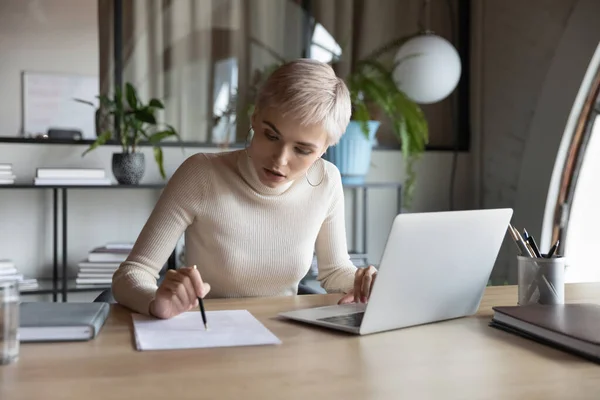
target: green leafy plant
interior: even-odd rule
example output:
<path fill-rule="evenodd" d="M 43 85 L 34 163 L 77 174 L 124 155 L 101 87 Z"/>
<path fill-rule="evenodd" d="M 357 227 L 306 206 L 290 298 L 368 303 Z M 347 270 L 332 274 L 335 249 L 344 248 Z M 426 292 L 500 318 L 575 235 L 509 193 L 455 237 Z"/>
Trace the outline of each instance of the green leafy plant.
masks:
<path fill-rule="evenodd" d="M 369 130 L 367 122 L 376 118 L 377 110 L 383 113 L 390 121 L 392 131 L 401 145 L 401 150 L 405 167 L 406 178 L 403 186 L 404 202 L 406 207 L 411 207 L 416 180 L 415 164 L 424 152 L 429 139 L 428 123 L 419 105 L 412 101 L 399 88 L 393 77 L 393 72 L 397 64 L 387 65 L 375 59 L 365 59 L 357 62 L 355 68 L 345 79 L 350 92 L 353 110 L 352 119 L 360 124 L 363 132 L 368 139 Z"/>
<path fill-rule="evenodd" d="M 140 100 L 134 86 L 128 82 L 125 86 L 125 94 L 120 87 L 116 87 L 113 96 L 103 95 L 97 96 L 99 107 L 96 112 L 97 120 L 97 126 L 107 125 L 101 122 L 112 122 L 111 126 L 115 126 L 115 121 L 118 121 L 119 133 L 112 129 L 105 129 L 82 155 L 83 156 L 100 146 L 109 143 L 113 140 L 120 144 L 123 153 L 132 153 L 136 152 L 141 141 L 148 141 L 153 147 L 154 157 L 162 177 L 166 178 L 163 161 L 163 154 L 160 142 L 169 137 L 176 137 L 181 140 L 179 135 L 173 126 L 166 124 L 159 124 L 156 115 L 157 111 L 165 108 L 160 100 L 153 98 L 146 104 Z M 95 106 L 92 102 L 81 99 L 75 99 L 75 101 L 93 106 Z"/>

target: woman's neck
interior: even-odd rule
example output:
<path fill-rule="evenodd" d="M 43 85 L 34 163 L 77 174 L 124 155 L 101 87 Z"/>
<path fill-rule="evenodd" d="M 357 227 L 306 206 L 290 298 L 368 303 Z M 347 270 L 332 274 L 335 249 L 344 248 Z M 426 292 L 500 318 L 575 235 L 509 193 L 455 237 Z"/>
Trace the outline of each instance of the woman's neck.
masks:
<path fill-rule="evenodd" d="M 279 195 L 287 191 L 294 183 L 294 181 L 289 181 L 275 187 L 270 187 L 261 182 L 251 158 L 245 150 L 239 152 L 237 164 L 240 173 L 243 179 L 257 192 L 263 195 Z"/>

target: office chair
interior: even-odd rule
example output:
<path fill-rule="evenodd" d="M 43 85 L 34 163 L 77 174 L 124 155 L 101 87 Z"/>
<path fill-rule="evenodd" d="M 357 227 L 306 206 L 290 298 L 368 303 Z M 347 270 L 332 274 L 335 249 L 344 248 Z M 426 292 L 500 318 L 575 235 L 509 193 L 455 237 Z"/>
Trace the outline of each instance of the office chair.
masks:
<path fill-rule="evenodd" d="M 112 294 L 112 289 L 109 288 L 102 291 L 93 301 L 94 302 L 104 302 L 106 303 L 115 304 L 116 302 Z"/>

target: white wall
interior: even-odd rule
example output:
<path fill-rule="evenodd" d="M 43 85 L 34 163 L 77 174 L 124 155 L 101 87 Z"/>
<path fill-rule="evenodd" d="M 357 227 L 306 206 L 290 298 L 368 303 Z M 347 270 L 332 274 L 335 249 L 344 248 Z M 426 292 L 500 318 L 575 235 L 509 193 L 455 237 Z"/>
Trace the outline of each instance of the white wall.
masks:
<path fill-rule="evenodd" d="M 65 0 L 40 1 L 34 2 L 19 0 L 1 0 L 0 5 L 0 55 L 0 136 L 15 136 L 21 132 L 21 71 L 54 72 L 71 73 L 97 76 L 99 63 L 98 54 L 97 7 L 96 1 L 90 0 L 81 1 Z"/>

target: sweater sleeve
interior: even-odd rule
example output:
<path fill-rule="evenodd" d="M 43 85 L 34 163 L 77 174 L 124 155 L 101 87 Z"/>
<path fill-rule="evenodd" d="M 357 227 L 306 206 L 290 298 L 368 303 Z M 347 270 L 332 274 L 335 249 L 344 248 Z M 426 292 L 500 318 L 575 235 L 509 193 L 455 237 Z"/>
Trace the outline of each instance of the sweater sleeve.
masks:
<path fill-rule="evenodd" d="M 325 290 L 330 293 L 337 292 L 342 292 L 346 293 L 353 288 L 354 278 L 357 268 L 351 261 L 347 249 L 347 241 L 345 225 L 345 211 L 343 187 L 341 181 L 341 177 L 338 169 L 334 167 L 328 170 L 328 175 L 331 180 L 332 189 L 330 205 L 325 219 L 320 229 L 316 242 L 316 250 L 318 269 L 318 274 L 317 278 Z"/>
<path fill-rule="evenodd" d="M 209 165 L 206 156 L 202 154 L 192 156 L 185 160 L 170 179 L 161 194 L 149 218 L 143 227 L 127 259 L 122 263 L 114 274 L 112 280 L 112 289 L 115 300 L 119 303 L 137 312 L 144 314 L 149 314 L 149 306 L 155 295 L 157 288 L 157 281 L 160 272 L 181 236 L 194 219 L 201 205 L 203 189 L 206 185 Z"/>

